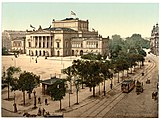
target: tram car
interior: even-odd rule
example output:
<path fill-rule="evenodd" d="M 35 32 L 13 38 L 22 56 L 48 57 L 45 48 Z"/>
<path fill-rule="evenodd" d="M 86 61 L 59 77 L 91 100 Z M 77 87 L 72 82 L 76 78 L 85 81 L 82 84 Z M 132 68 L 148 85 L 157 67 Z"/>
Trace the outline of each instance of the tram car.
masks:
<path fill-rule="evenodd" d="M 124 80 L 121 84 L 121 91 L 125 93 L 127 93 L 131 91 L 135 86 L 135 80 Z"/>

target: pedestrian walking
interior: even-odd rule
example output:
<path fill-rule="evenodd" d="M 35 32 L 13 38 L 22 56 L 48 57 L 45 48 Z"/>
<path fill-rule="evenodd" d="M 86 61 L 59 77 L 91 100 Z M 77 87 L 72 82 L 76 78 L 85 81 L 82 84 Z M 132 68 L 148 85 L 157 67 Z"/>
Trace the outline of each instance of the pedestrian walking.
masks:
<path fill-rule="evenodd" d="M 37 62 L 37 57 L 35 60 L 36 64 Z"/>
<path fill-rule="evenodd" d="M 45 105 L 48 105 L 47 101 L 47 97 L 45 100 Z"/>
<path fill-rule="evenodd" d="M 41 98 L 39 96 L 38 100 L 38 104 L 41 104 Z"/>
<path fill-rule="evenodd" d="M 36 115 L 41 116 L 41 108 L 38 109 L 38 114 Z"/>
<path fill-rule="evenodd" d="M 44 107 L 42 112 L 44 113 L 42 113 L 44 117 L 44 114 L 46 110 L 45 111 Z"/>

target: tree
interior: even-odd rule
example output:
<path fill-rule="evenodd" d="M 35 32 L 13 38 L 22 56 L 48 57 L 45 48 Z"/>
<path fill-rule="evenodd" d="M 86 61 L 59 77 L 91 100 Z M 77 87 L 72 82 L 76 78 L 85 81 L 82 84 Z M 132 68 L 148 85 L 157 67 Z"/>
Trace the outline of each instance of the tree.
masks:
<path fill-rule="evenodd" d="M 72 73 L 73 69 L 72 71 L 73 67 L 71 66 L 70 66 L 62 71 L 64 72 L 62 73 L 67 74 L 67 76 L 66 80 L 70 82 L 70 93 L 72 93 L 72 81 L 73 73 L 72 75 L 73 71 Z"/>
<path fill-rule="evenodd" d="M 134 34 L 130 37 L 126 38 L 126 41 L 125 41 L 129 47 L 132 46 L 135 48 L 139 48 L 137 47 L 149 49 L 150 45 L 150 41 L 143 39 L 140 34 Z"/>
<path fill-rule="evenodd" d="M 87 76 L 87 74 L 86 74 L 88 70 L 87 68 L 86 70 L 87 66 L 86 68 L 86 63 L 84 61 L 78 60 L 74 60 L 73 63 L 72 67 L 73 69 L 73 73 L 75 76 L 78 75 L 77 77 L 79 77 L 81 81 L 79 83 L 83 84 L 82 85 L 82 90 L 83 88 L 84 80 Z"/>
<path fill-rule="evenodd" d="M 139 49 L 138 52 L 139 54 L 144 56 L 145 58 L 147 56 L 146 52 L 142 49 Z"/>
<path fill-rule="evenodd" d="M 87 78 L 85 79 L 85 83 L 89 88 L 93 88 L 93 97 L 95 97 L 95 88 L 97 84 L 98 86 L 100 82 L 101 83 L 103 79 L 102 78 L 100 75 L 100 67 L 98 62 L 92 61 L 85 61 L 86 67 L 85 65 L 86 68 L 84 69 L 88 69 L 87 73 L 85 74 L 87 74 Z"/>
<path fill-rule="evenodd" d="M 53 85 L 48 87 L 47 90 L 50 94 L 53 99 L 54 97 L 54 101 L 58 101 L 59 99 L 60 103 L 60 110 L 62 110 L 61 101 L 65 95 L 66 91 L 65 84 L 64 85 L 65 80 L 58 80 L 60 81 L 56 81 Z"/>
<path fill-rule="evenodd" d="M 28 72 L 24 71 L 24 72 L 20 74 L 18 81 L 17 80 L 18 88 L 21 92 L 22 90 L 23 96 L 23 105 L 25 105 L 25 92 L 26 90 L 29 94 L 29 99 L 30 97 L 30 95 L 35 87 L 37 87 L 38 84 L 40 84 L 40 76 L 38 76 L 32 73 L 33 72 Z"/>
<path fill-rule="evenodd" d="M 128 57 L 128 61 L 130 69 L 131 67 L 131 72 L 132 74 L 132 70 L 133 66 L 134 66 L 138 65 L 136 63 L 137 59 L 136 58 L 136 54 L 128 53 L 127 55 Z"/>
<path fill-rule="evenodd" d="M 7 55 L 8 53 L 8 51 L 6 47 L 2 47 L 2 55 Z"/>
<path fill-rule="evenodd" d="M 104 63 L 103 61 L 101 62 L 100 63 L 100 72 L 103 77 L 104 81 L 104 97 L 106 95 L 105 86 L 105 81 L 108 79 L 113 77 L 113 75 L 110 71 L 109 69 L 110 67 L 110 61 L 107 61 L 107 59 Z"/>
<path fill-rule="evenodd" d="M 22 70 L 19 67 L 14 67 L 14 66 L 9 67 L 6 71 L 8 72 L 6 73 L 6 82 L 8 84 L 8 99 L 9 99 L 9 90 L 10 90 L 10 86 L 13 87 L 11 88 L 12 90 L 16 90 L 17 88 L 14 88 L 15 87 L 15 84 L 14 84 L 15 83 L 14 80 L 17 80 L 18 79 L 13 76 L 16 73 L 20 72 Z M 13 88 L 13 89 L 12 88 Z"/>

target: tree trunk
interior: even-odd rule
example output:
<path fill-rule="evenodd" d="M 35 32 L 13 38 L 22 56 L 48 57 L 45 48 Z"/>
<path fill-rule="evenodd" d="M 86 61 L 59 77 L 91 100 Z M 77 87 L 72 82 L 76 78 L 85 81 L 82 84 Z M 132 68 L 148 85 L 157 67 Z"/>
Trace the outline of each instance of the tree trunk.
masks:
<path fill-rule="evenodd" d="M 84 89 L 83 84 L 84 79 L 82 77 L 82 89 Z"/>
<path fill-rule="evenodd" d="M 8 82 L 8 101 L 9 99 L 9 91 L 10 89 L 9 88 L 10 84 Z"/>
<path fill-rule="evenodd" d="M 90 87 L 90 93 L 92 91 L 92 87 Z"/>
<path fill-rule="evenodd" d="M 95 87 L 93 87 L 93 97 L 95 97 Z"/>
<path fill-rule="evenodd" d="M 72 93 L 72 80 L 70 80 L 70 85 L 71 95 Z"/>
<path fill-rule="evenodd" d="M 119 82 L 119 71 L 118 73 L 118 84 Z"/>
<path fill-rule="evenodd" d="M 77 91 L 77 100 L 76 104 L 80 104 L 78 102 L 78 89 Z"/>
<path fill-rule="evenodd" d="M 70 91 L 69 93 L 69 108 L 70 106 Z"/>
<path fill-rule="evenodd" d="M 122 72 L 122 79 L 123 81 L 124 73 L 124 69 Z"/>
<path fill-rule="evenodd" d="M 100 82 L 99 84 L 99 96 L 100 94 Z"/>
<path fill-rule="evenodd" d="M 103 91 L 104 92 L 104 96 L 106 96 L 106 91 L 105 91 L 105 80 L 104 80 L 104 91 Z M 106 78 L 105 78 L 106 79 Z"/>
<path fill-rule="evenodd" d="M 127 78 L 128 76 L 128 69 L 127 71 Z"/>
<path fill-rule="evenodd" d="M 31 99 L 31 92 L 29 92 L 28 95 L 29 99 Z"/>
<path fill-rule="evenodd" d="M 133 70 L 135 73 L 135 64 L 134 66 L 134 70 Z"/>
<path fill-rule="evenodd" d="M 131 68 L 131 75 L 132 73 L 132 66 Z"/>
<path fill-rule="evenodd" d="M 144 66 L 144 61 L 142 61 L 142 66 Z"/>
<path fill-rule="evenodd" d="M 25 91 L 23 91 L 23 104 L 25 107 Z"/>
<path fill-rule="evenodd" d="M 61 98 L 60 101 L 60 111 L 62 109 L 61 106 Z"/>

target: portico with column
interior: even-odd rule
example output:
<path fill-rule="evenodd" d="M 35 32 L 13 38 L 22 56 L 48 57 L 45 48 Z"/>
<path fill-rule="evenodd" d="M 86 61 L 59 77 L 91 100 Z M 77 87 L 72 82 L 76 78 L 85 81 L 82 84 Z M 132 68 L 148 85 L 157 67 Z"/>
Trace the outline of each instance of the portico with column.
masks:
<path fill-rule="evenodd" d="M 26 35 L 27 39 L 26 42 L 26 47 L 27 55 L 41 56 L 45 56 L 46 55 L 51 56 L 52 48 L 51 50 L 52 46 L 51 47 L 52 38 L 53 34 L 45 33 L 44 32 L 42 33 L 41 34 L 35 31 L 30 34 Z M 48 53 L 46 54 L 44 54 L 44 53 L 45 50 L 45 53 Z"/>

